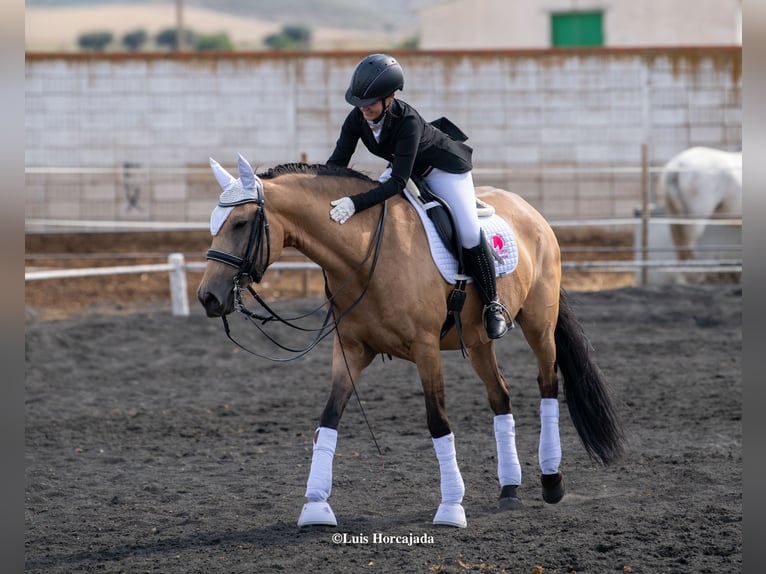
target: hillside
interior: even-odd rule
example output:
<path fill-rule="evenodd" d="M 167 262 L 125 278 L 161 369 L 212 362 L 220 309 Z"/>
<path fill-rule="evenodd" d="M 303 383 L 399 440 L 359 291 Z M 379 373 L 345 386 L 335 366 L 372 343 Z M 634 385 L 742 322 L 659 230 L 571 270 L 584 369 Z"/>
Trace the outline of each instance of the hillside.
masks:
<path fill-rule="evenodd" d="M 151 36 L 163 29 L 175 26 L 175 9 L 169 5 L 106 5 L 102 6 L 82 6 L 69 8 L 36 6 L 27 8 L 25 12 L 25 45 L 27 51 L 76 51 L 78 37 L 85 32 L 108 31 L 113 33 L 117 46 L 124 34 L 142 28 Z M 204 8 L 188 7 L 184 11 L 184 26 L 201 34 L 227 33 L 239 50 L 262 49 L 265 36 L 281 31 L 282 23 L 208 10 Z M 397 45 L 406 40 L 407 36 L 398 32 L 373 31 L 312 25 L 312 48 L 321 50 L 354 49 L 384 50 Z"/>
<path fill-rule="evenodd" d="M 286 24 L 301 24 L 311 27 L 314 49 L 391 48 L 416 34 L 416 2 L 405 0 L 389 0 L 383 9 L 380 2 L 368 0 L 231 0 L 183 0 L 184 26 L 202 34 L 226 32 L 239 49 L 260 49 L 265 36 L 279 31 Z M 127 32 L 143 27 L 150 35 L 176 24 L 176 5 L 174 0 L 27 0 L 25 13 L 26 29 L 26 49 L 32 51 L 59 50 L 68 51 L 77 49 L 77 39 L 82 33 L 92 31 L 112 31 L 117 42 Z"/>

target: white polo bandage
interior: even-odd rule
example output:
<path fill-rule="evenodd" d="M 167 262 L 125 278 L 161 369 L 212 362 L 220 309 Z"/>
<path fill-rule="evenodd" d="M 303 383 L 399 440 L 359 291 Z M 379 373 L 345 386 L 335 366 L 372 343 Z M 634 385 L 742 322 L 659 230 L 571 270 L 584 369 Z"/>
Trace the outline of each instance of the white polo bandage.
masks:
<path fill-rule="evenodd" d="M 521 484 L 521 469 L 516 448 L 515 439 L 515 422 L 512 414 L 494 416 L 494 429 L 497 449 L 498 475 L 500 486 L 515 485 L 517 486 Z"/>
<path fill-rule="evenodd" d="M 311 466 L 305 495 L 308 500 L 314 502 L 323 502 L 329 498 L 332 488 L 332 466 L 337 440 L 337 430 L 319 426 L 315 434 Z"/>
<path fill-rule="evenodd" d="M 456 453 L 454 440 L 454 435 L 451 433 L 442 437 L 432 439 L 437 458 L 440 467 L 441 503 L 461 503 L 465 492 L 464 482 L 460 473 L 456 459 Z"/>
<path fill-rule="evenodd" d="M 541 399 L 540 408 L 541 429 L 540 434 L 539 452 L 538 453 L 540 467 L 543 474 L 554 474 L 558 472 L 561 461 L 561 449 L 559 431 L 559 404 L 557 398 L 549 399 Z"/>

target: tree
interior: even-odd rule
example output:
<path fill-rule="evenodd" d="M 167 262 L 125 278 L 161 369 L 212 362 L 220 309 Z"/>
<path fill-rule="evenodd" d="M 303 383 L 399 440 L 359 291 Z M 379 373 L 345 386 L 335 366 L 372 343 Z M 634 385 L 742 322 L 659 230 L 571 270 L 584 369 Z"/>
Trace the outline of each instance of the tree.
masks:
<path fill-rule="evenodd" d="M 419 37 L 416 35 L 407 39 L 400 43 L 397 47 L 401 49 L 408 49 L 413 50 L 418 49 L 419 43 Z"/>
<path fill-rule="evenodd" d="M 297 45 L 308 49 L 311 39 L 311 29 L 304 25 L 285 25 L 282 33 L 295 43 Z"/>
<path fill-rule="evenodd" d="M 78 37 L 78 45 L 85 50 L 91 50 L 95 52 L 102 52 L 113 40 L 113 33 L 106 31 L 96 31 L 84 33 Z"/>
<path fill-rule="evenodd" d="M 176 36 L 177 32 L 175 28 L 166 28 L 158 33 L 155 37 L 155 43 L 161 47 L 166 47 L 172 50 L 177 48 Z M 197 34 L 193 31 L 189 29 L 184 29 L 184 34 L 185 44 L 188 46 L 193 46 L 196 40 Z"/>
<path fill-rule="evenodd" d="M 129 51 L 135 52 L 140 50 L 145 45 L 148 40 L 148 35 L 146 31 L 142 29 L 138 29 L 133 31 L 132 31 L 125 34 L 122 39 L 122 45 Z"/>
<path fill-rule="evenodd" d="M 198 36 L 195 43 L 194 48 L 199 51 L 230 51 L 234 49 L 234 45 L 226 33 L 218 33 L 220 34 L 204 35 Z"/>
<path fill-rule="evenodd" d="M 266 46 L 276 50 L 305 50 L 310 48 L 311 38 L 311 32 L 310 28 L 304 25 L 285 25 L 281 32 L 267 36 L 264 41 Z"/>

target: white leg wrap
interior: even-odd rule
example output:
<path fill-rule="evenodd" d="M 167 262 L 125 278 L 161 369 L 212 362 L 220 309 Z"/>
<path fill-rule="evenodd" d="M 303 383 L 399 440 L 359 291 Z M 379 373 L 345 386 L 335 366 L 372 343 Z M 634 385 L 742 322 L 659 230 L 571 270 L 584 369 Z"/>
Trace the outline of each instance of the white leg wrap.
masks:
<path fill-rule="evenodd" d="M 432 439 L 440 467 L 441 483 L 441 499 L 442 503 L 461 503 L 465 492 L 464 483 L 457 464 L 455 447 L 454 442 L 454 436 L 452 433 L 436 439 Z"/>
<path fill-rule="evenodd" d="M 540 410 L 541 427 L 539 449 L 539 461 L 541 470 L 543 474 L 554 474 L 558 472 L 561 460 L 561 449 L 559 431 L 559 404 L 557 399 L 541 399 Z"/>
<path fill-rule="evenodd" d="M 513 485 L 517 486 L 521 484 L 521 469 L 516 448 L 515 437 L 515 422 L 512 414 L 496 415 L 494 418 L 494 429 L 497 449 L 498 475 L 500 486 Z"/>
<path fill-rule="evenodd" d="M 312 460 L 305 496 L 311 502 L 323 502 L 329 498 L 332 487 L 332 466 L 337 440 L 337 430 L 324 427 L 319 427 L 315 433 Z"/>

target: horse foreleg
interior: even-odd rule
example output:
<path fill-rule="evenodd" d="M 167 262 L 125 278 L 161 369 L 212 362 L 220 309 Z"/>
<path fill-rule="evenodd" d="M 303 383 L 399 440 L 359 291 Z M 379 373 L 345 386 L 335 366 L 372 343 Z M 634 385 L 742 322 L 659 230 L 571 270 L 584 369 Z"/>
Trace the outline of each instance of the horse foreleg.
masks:
<path fill-rule="evenodd" d="M 454 434 L 451 433 L 442 437 L 432 439 L 440 469 L 440 479 L 441 501 L 433 520 L 434 524 L 438 525 L 453 526 L 463 528 L 467 526 L 467 521 L 465 517 L 465 512 L 462 506 L 462 501 L 465 491 L 464 483 L 456 460 L 455 439 Z"/>
<path fill-rule="evenodd" d="M 361 372 L 372 360 L 371 354 L 361 345 L 346 344 L 342 349 L 336 336 L 334 348 L 332 374 L 333 383 L 331 393 L 321 417 L 319 426 L 314 433 L 313 441 L 312 460 L 305 495 L 307 501 L 304 505 L 298 520 L 298 526 L 320 525 L 337 526 L 337 521 L 328 501 L 332 488 L 332 467 L 337 441 L 337 430 L 340 419 L 353 390 L 353 383 Z"/>
<path fill-rule="evenodd" d="M 298 520 L 298 527 L 314 525 L 337 526 L 337 520 L 327 500 L 332 490 L 332 467 L 337 439 L 337 430 L 319 426 L 314 435 L 312 461 L 305 496 L 307 500 L 303 507 Z"/>
<path fill-rule="evenodd" d="M 499 509 L 517 509 L 523 506 L 517 490 L 521 483 L 521 469 L 516 448 L 515 435 L 515 423 L 511 408 L 511 403 L 507 385 L 498 367 L 492 341 L 469 349 L 469 356 L 471 364 L 477 374 L 484 383 L 486 388 L 490 405 L 494 413 L 494 429 L 497 453 L 497 468 L 498 478 L 501 489 L 497 504 Z"/>
<path fill-rule="evenodd" d="M 438 344 L 430 348 L 417 357 L 415 361 L 420 376 L 425 398 L 428 425 L 440 470 L 440 479 L 441 501 L 433 520 L 436 525 L 454 526 L 462 528 L 467 526 L 462 500 L 465 492 L 464 483 L 456 460 L 455 438 L 450 428 L 446 413 L 443 372 Z"/>

